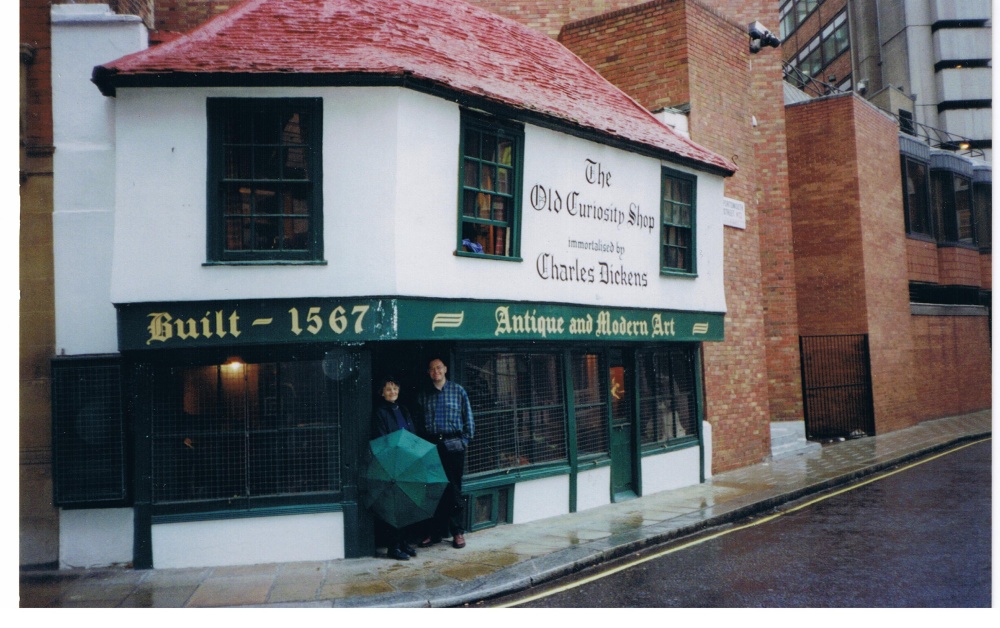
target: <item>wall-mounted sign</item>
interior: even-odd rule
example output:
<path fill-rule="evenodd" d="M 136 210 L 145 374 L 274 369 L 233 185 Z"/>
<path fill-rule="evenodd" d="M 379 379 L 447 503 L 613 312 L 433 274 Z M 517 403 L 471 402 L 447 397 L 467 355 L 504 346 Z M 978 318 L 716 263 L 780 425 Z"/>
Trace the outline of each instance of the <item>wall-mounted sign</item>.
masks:
<path fill-rule="evenodd" d="M 118 306 L 119 350 L 129 351 L 165 348 L 191 348 L 259 345 L 281 343 L 410 340 L 603 340 L 637 342 L 682 341 L 723 341 L 723 314 L 553 304 L 409 299 L 365 299 L 305 298 L 272 300 L 122 304 Z"/>
<path fill-rule="evenodd" d="M 741 229 L 746 229 L 746 220 L 745 203 L 741 201 L 724 197 L 723 202 L 723 225 Z"/>

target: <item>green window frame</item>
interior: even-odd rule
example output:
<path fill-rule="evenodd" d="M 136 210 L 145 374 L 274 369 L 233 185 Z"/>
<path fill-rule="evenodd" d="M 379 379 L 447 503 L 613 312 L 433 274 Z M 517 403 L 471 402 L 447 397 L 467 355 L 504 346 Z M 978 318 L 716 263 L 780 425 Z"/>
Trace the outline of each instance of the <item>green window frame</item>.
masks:
<path fill-rule="evenodd" d="M 580 458 L 606 458 L 609 454 L 609 415 L 610 411 L 609 388 L 607 377 L 607 360 L 604 352 L 590 351 L 574 351 L 571 356 L 571 366 L 573 393 L 573 405 L 576 429 L 577 453 Z"/>
<path fill-rule="evenodd" d="M 457 255 L 520 261 L 520 248 L 521 176 L 522 171 L 524 126 L 463 112 L 461 118 L 460 146 Z"/>
<path fill-rule="evenodd" d="M 208 230 L 207 254 L 209 263 L 320 263 L 323 258 L 322 218 L 322 98 L 208 98 L 207 103 L 208 131 Z"/>
<path fill-rule="evenodd" d="M 667 168 L 662 169 L 661 220 L 661 273 L 694 275 L 696 271 L 696 201 L 697 177 L 692 175 Z"/>
<path fill-rule="evenodd" d="M 567 427 L 567 412 L 562 354 L 556 351 L 522 352 L 471 351 L 459 354 L 458 359 L 463 385 L 468 393 L 476 426 L 475 435 L 465 458 L 468 474 L 476 474 L 516 470 L 552 464 L 566 464 L 568 460 Z"/>
<path fill-rule="evenodd" d="M 201 511 L 246 510 L 334 501 L 341 495 L 341 390 L 325 374 L 323 360 L 272 362 L 245 362 L 233 360 L 223 364 L 154 366 L 148 376 L 150 431 L 149 437 L 151 500 L 156 514 Z"/>
<path fill-rule="evenodd" d="M 697 395 L 696 346 L 679 346 L 641 351 L 637 353 L 639 402 L 638 418 L 641 432 L 641 442 L 644 449 L 668 446 L 676 443 L 695 440 L 699 437 L 698 424 Z"/>

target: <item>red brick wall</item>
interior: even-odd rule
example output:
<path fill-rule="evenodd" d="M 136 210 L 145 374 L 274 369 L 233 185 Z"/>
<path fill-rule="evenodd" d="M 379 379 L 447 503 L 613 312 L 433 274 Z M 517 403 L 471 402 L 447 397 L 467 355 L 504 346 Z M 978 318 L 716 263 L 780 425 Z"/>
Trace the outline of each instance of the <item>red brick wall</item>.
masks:
<path fill-rule="evenodd" d="M 898 128 L 896 122 L 858 96 L 838 99 L 851 105 L 845 108 L 845 117 L 850 116 L 854 123 L 863 257 L 860 261 L 864 279 L 876 432 L 880 433 L 910 426 L 916 422 L 913 340 L 909 330 L 910 308 L 907 263 L 907 242 L 903 206 L 901 174 L 898 156 Z"/>
<path fill-rule="evenodd" d="M 21 0 L 20 9 L 20 43 L 29 47 L 27 51 L 31 56 L 26 73 L 27 107 L 22 113 L 25 125 L 23 140 L 28 147 L 52 146 L 52 128 L 50 6 L 51 2 L 39 0 Z"/>
<path fill-rule="evenodd" d="M 943 285 L 981 286 L 982 272 L 979 251 L 956 247 L 942 247 L 937 250 L 938 256 L 939 282 Z"/>
<path fill-rule="evenodd" d="M 980 253 L 981 281 L 981 287 L 985 290 L 992 290 L 992 257 L 991 253 Z"/>
<path fill-rule="evenodd" d="M 153 0 L 155 6 L 154 11 L 155 30 L 181 33 L 189 31 L 213 17 L 222 13 L 239 4 L 241 0 Z"/>
<path fill-rule="evenodd" d="M 917 385 L 914 390 L 920 420 L 946 417 L 991 407 L 991 342 L 987 317 L 955 316 L 911 316 L 911 327 L 915 345 Z"/>
<path fill-rule="evenodd" d="M 635 9 L 624 10 L 567 24 L 560 35 L 559 40 L 612 83 L 627 93 L 648 109 L 655 110 L 689 103 L 691 98 L 689 87 L 692 72 L 690 60 L 692 42 L 688 40 L 687 14 L 684 2 L 661 2 L 649 2 Z M 702 112 L 694 112 L 691 117 L 693 121 Z"/>
<path fill-rule="evenodd" d="M 908 259 L 908 276 L 910 281 L 929 283 L 937 283 L 939 279 L 937 246 L 935 242 L 929 242 L 921 240 L 907 239 Z"/>
<path fill-rule="evenodd" d="M 857 144 L 852 115 L 852 96 L 848 94 L 786 107 L 791 199 L 792 204 L 799 329 L 802 335 L 855 334 L 868 332 L 864 276 L 858 172 L 856 158 Z"/>
<path fill-rule="evenodd" d="M 767 353 L 770 416 L 772 421 L 801 420 L 803 415 L 800 372 L 799 333 L 792 234 L 791 206 L 789 198 L 788 162 L 783 85 L 782 50 L 773 48 L 765 48 L 750 57 L 751 90 L 743 98 L 749 98 L 754 132 L 754 161 L 756 172 L 756 197 L 760 222 L 762 285 L 765 308 L 765 337 Z M 743 34 L 749 22 L 760 21 L 776 35 L 779 31 L 778 3 L 771 0 L 703 0 L 704 5 L 713 7 L 721 14 L 733 20 Z M 748 48 L 749 38 L 744 35 L 743 41 L 731 44 Z"/>
<path fill-rule="evenodd" d="M 53 152 L 51 70 L 50 2 L 41 0 L 22 0 L 19 4 L 21 59 L 20 71 L 19 232 L 19 318 L 27 322 L 18 329 L 19 371 L 18 411 L 19 511 L 19 565 L 24 566 L 53 565 L 58 559 L 58 513 L 53 504 L 51 469 L 51 392 L 50 361 L 55 352 L 53 247 L 52 242 L 53 182 L 52 176 Z"/>
<path fill-rule="evenodd" d="M 519 1 L 503 0 L 466 0 L 470 3 L 520 22 L 545 33 L 553 38 L 557 37 L 563 25 L 572 21 L 582 20 L 596 15 L 608 13 L 623 8 L 641 4 L 647 0 L 523 0 Z"/>
<path fill-rule="evenodd" d="M 713 472 L 720 472 L 758 462 L 770 455 L 770 420 L 773 416 L 768 382 L 779 379 L 798 388 L 797 334 L 794 339 L 796 361 L 791 373 L 773 374 L 768 344 L 767 294 L 763 254 L 767 210 L 761 172 L 770 164 L 758 155 L 755 130 L 751 123 L 751 115 L 761 116 L 757 100 L 745 97 L 754 91 L 758 78 L 751 69 L 746 30 L 696 2 L 686 3 L 690 102 L 689 127 L 692 139 L 721 154 L 733 157 L 739 167 L 737 174 L 725 181 L 725 196 L 746 202 L 746 230 L 725 227 L 726 342 L 705 344 L 706 417 L 713 425 Z M 794 416 L 785 418 L 801 418 L 801 410 Z"/>
<path fill-rule="evenodd" d="M 764 460 L 770 451 L 767 356 L 761 270 L 761 224 L 757 204 L 758 176 L 754 131 L 750 123 L 752 105 L 746 95 L 752 91 L 746 35 L 742 28 L 696 2 L 659 1 L 566 25 L 559 39 L 609 80 L 651 109 L 690 102 L 689 130 L 693 140 L 720 154 L 734 157 L 741 170 L 726 181 L 726 196 L 746 202 L 748 228 L 744 230 L 725 228 L 726 341 L 706 344 L 704 348 L 705 417 L 713 426 L 713 472 L 719 472 Z"/>

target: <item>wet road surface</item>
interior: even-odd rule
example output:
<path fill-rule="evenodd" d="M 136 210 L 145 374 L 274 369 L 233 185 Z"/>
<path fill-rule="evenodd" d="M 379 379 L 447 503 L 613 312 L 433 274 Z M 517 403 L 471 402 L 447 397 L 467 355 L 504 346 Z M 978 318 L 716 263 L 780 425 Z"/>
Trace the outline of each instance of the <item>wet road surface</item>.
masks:
<path fill-rule="evenodd" d="M 780 515 L 762 523 L 745 522 L 704 535 L 709 539 L 577 587 L 564 582 L 545 589 L 562 591 L 516 606 L 525 607 L 641 608 L 646 607 L 888 608 L 917 607 L 990 607 L 991 601 L 991 443 L 990 439 L 918 461 L 877 479 L 783 508 Z M 666 548 L 656 548 L 647 554 L 663 553 Z M 595 573 L 576 576 L 596 578 Z"/>

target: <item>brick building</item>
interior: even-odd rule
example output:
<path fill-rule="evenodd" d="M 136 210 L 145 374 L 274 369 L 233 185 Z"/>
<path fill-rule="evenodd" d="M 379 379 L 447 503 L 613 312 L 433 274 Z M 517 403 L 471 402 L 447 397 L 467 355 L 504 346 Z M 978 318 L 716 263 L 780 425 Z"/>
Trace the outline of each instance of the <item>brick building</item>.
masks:
<path fill-rule="evenodd" d="M 746 25 L 755 20 L 774 30 L 788 18 L 788 6 L 761 0 L 614 0 L 510 2 L 471 0 L 474 4 L 518 21 L 556 39 L 669 126 L 736 164 L 737 171 L 725 180 L 725 201 L 735 210 L 722 227 L 726 338 L 700 344 L 703 401 L 705 476 L 781 455 L 788 432 L 792 448 L 804 446 L 806 433 L 813 439 L 883 433 L 929 419 L 989 407 L 991 258 L 986 226 L 991 222 L 989 165 L 935 149 L 900 133 L 896 121 L 849 92 L 811 99 L 801 94 L 786 96 L 782 59 L 796 43 L 750 54 Z M 50 365 L 57 354 L 53 280 L 52 189 L 53 154 L 49 3 L 22 0 L 21 316 L 43 323 L 21 328 L 21 565 L 51 564 L 60 561 L 60 509 L 53 507 Z M 167 41 L 239 3 L 208 0 L 126 0 L 110 3 L 115 13 L 140 16 L 152 42 Z M 825 378 L 856 377 L 858 354 L 870 389 L 854 390 L 854 379 L 830 400 L 819 397 Z M 803 19 L 840 15 L 847 1 L 827 0 Z M 484 484 L 479 497 L 501 499 L 497 489 Z M 862 418 L 846 427 L 836 422 L 844 414 Z M 823 71 L 840 79 L 849 74 L 825 65 Z"/>

